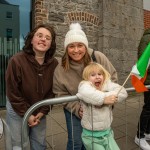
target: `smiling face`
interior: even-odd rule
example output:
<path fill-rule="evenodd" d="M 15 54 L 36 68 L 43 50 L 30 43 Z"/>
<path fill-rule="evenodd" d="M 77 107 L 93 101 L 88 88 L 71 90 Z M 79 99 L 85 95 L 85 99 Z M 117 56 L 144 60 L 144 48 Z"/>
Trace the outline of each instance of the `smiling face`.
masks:
<path fill-rule="evenodd" d="M 69 57 L 73 60 L 77 62 L 81 62 L 86 52 L 86 48 L 84 44 L 79 42 L 75 42 L 70 44 L 69 44 L 67 48 Z"/>
<path fill-rule="evenodd" d="M 101 90 L 104 82 L 104 73 L 102 71 L 98 70 L 93 70 L 89 75 L 88 81 L 89 79 L 90 83 L 91 81 L 92 83 L 97 89 Z"/>
<path fill-rule="evenodd" d="M 35 33 L 31 42 L 33 47 L 33 51 L 37 54 L 43 54 L 44 52 L 44 55 L 49 48 L 50 48 L 51 44 L 51 39 L 52 39 L 50 31 L 46 29 L 41 27 L 41 28 L 38 29 Z"/>

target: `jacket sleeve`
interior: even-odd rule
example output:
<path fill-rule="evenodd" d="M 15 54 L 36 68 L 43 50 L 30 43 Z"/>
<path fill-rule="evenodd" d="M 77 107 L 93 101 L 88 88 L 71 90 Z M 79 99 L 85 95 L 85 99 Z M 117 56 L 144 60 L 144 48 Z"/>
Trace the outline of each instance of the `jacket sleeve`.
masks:
<path fill-rule="evenodd" d="M 97 62 L 101 64 L 110 74 L 111 76 L 111 80 L 116 83 L 118 82 L 117 72 L 113 65 L 112 64 L 104 54 L 99 51 L 95 51 L 95 54 Z"/>
<path fill-rule="evenodd" d="M 19 63 L 18 65 L 14 60 L 14 59 L 11 58 L 8 64 L 6 72 L 6 94 L 14 110 L 18 115 L 23 116 L 24 116 L 25 112 L 28 110 L 30 106 L 27 102 L 27 100 L 25 100 L 21 92 L 20 86 L 21 82 L 21 67 L 19 67 Z"/>
<path fill-rule="evenodd" d="M 62 72 L 61 73 L 60 68 L 58 65 L 57 68 L 55 70 L 53 78 L 53 93 L 55 94 L 55 98 L 56 97 L 71 96 L 70 92 L 69 94 L 63 82 L 61 81 L 63 81 Z M 79 101 L 73 101 L 75 102 L 64 103 L 64 108 L 70 112 L 71 112 L 76 115 L 76 116 L 80 118 L 79 115 L 78 111 L 79 113 L 80 103 Z"/>
<path fill-rule="evenodd" d="M 104 86 L 105 90 L 108 90 L 106 91 L 111 92 L 111 94 L 114 94 L 118 96 L 118 102 L 121 102 L 125 100 L 128 96 L 128 94 L 125 88 L 116 83 L 112 82 L 111 82 L 109 79 L 108 84 L 106 84 L 105 88 Z"/>
<path fill-rule="evenodd" d="M 138 48 L 138 60 L 140 57 L 143 53 L 145 49 L 148 45 L 150 41 L 150 30 L 149 28 L 149 33 L 143 35 L 143 36 L 140 41 Z"/>
<path fill-rule="evenodd" d="M 86 103 L 99 106 L 102 105 L 103 105 L 104 100 L 105 96 L 105 92 L 100 91 L 98 90 L 94 87 L 92 85 L 90 82 L 82 81 L 79 85 L 78 89 L 78 93 L 76 94 L 79 99 L 84 101 Z"/>
<path fill-rule="evenodd" d="M 53 81 L 53 92 L 55 95 L 55 97 L 69 96 L 68 92 L 67 91 L 66 89 L 65 91 L 65 86 L 62 82 L 63 78 L 62 73 L 60 70 L 60 66 L 57 66 L 54 72 Z M 58 65 L 60 65 L 59 63 Z"/>
<path fill-rule="evenodd" d="M 140 58 L 143 53 L 145 49 L 148 45 L 150 41 L 150 28 L 149 28 L 147 29 L 146 29 L 140 41 L 138 48 L 138 60 Z M 145 85 L 149 85 L 150 83 L 150 67 L 148 68 L 147 77 L 144 83 Z"/>

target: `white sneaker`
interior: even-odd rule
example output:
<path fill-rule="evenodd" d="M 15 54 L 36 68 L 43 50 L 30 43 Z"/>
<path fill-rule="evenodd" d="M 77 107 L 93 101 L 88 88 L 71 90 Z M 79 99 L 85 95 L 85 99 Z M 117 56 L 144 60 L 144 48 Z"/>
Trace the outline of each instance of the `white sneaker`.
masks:
<path fill-rule="evenodd" d="M 146 134 L 145 132 L 144 136 L 145 134 L 145 139 L 148 141 L 150 141 L 150 134 Z"/>
<path fill-rule="evenodd" d="M 150 150 L 150 146 L 145 139 L 146 138 L 140 138 L 142 139 L 137 138 L 137 135 L 135 138 L 135 143 L 143 150 Z"/>

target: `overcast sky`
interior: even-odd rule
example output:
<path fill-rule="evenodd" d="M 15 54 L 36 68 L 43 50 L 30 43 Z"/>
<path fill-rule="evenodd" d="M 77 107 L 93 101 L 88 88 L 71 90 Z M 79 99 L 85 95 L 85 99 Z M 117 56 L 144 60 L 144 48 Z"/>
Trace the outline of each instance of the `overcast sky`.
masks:
<path fill-rule="evenodd" d="M 19 5 L 20 15 L 20 29 L 22 33 L 20 34 L 25 34 L 29 32 L 30 23 L 29 22 L 30 7 L 30 0 L 5 0 L 11 4 L 18 5 Z"/>
<path fill-rule="evenodd" d="M 143 0 L 143 5 L 144 9 L 149 10 L 150 10 L 150 0 Z"/>

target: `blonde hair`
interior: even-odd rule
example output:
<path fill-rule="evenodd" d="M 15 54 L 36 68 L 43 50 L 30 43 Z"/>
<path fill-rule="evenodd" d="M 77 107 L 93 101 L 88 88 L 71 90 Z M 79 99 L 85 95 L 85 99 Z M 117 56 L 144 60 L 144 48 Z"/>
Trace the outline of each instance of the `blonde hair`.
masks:
<path fill-rule="evenodd" d="M 104 77 L 104 82 L 110 79 L 111 77 L 110 73 L 101 65 L 97 63 L 93 62 L 92 62 L 87 66 L 85 67 L 82 75 L 82 78 L 87 81 L 88 80 L 90 75 L 93 71 L 97 71 L 101 73 Z"/>

